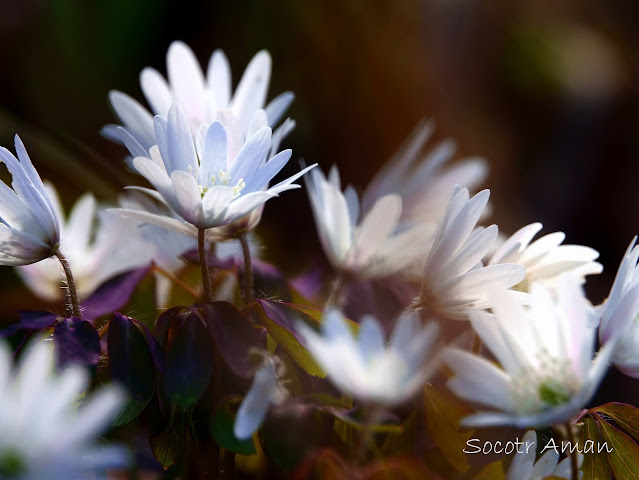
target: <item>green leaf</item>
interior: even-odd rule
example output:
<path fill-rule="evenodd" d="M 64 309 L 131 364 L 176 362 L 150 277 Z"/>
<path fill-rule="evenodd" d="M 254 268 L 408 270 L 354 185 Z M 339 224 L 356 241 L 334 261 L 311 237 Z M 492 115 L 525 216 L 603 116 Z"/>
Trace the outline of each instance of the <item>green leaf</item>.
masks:
<path fill-rule="evenodd" d="M 582 480 L 595 480 L 612 478 L 610 467 L 607 457 L 607 452 L 598 453 L 594 452 L 584 451 L 584 458 L 581 469 L 583 476 Z M 599 445 L 602 441 L 601 435 L 595 421 L 589 416 L 585 416 L 579 441 L 582 451 L 587 441 L 594 442 L 595 445 Z"/>
<path fill-rule="evenodd" d="M 116 313 L 110 320 L 107 339 L 107 348 L 109 359 L 109 367 L 111 378 L 125 387 L 128 394 L 127 405 L 114 421 L 114 426 L 120 426 L 131 422 L 142 412 L 153 396 L 155 391 L 155 372 L 153 359 L 144 335 L 136 324 L 129 318 Z"/>
<path fill-rule="evenodd" d="M 639 479 L 639 446 L 630 437 L 608 423 L 596 414 L 592 414 L 599 423 L 604 440 L 614 450 L 608 454 L 608 459 L 615 478 L 619 480 L 635 479 Z"/>
<path fill-rule="evenodd" d="M 162 468 L 166 470 L 180 461 L 184 455 L 186 449 L 187 439 L 187 428 L 186 423 L 180 415 L 173 424 L 169 426 L 158 435 L 151 437 L 149 443 L 154 456 L 162 466 Z"/>
<path fill-rule="evenodd" d="M 470 413 L 469 407 L 453 396 L 445 392 L 441 392 L 430 386 L 425 388 L 424 393 L 426 420 L 426 426 L 433 440 L 449 464 L 458 471 L 465 472 L 470 468 L 466 455 L 463 451 L 467 441 L 473 436 L 473 431 L 461 432 L 459 424 L 461 419 Z"/>
<path fill-rule="evenodd" d="M 639 440 L 639 409 L 627 404 L 612 402 L 589 410 L 606 414 L 612 418 L 617 425 L 632 436 L 635 440 Z"/>
<path fill-rule="evenodd" d="M 237 398 L 228 397 L 221 405 L 217 407 L 211 420 L 211 433 L 218 444 L 227 450 L 244 455 L 251 455 L 256 453 L 255 446 L 253 440 L 240 440 L 236 438 L 233 431 L 235 419 L 235 413 L 231 411 L 231 403 L 237 403 Z"/>

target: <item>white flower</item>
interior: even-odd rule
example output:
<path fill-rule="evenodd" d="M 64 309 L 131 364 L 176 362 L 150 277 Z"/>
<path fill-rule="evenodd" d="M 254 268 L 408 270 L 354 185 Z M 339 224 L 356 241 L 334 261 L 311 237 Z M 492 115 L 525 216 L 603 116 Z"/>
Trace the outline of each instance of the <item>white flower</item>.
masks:
<path fill-rule="evenodd" d="M 421 328 L 417 315 L 406 315 L 400 318 L 391 338 L 390 345 L 386 345 L 382 329 L 378 322 L 371 316 L 364 317 L 360 325 L 358 338 L 356 339 L 341 314 L 334 310 L 328 312 L 324 318 L 320 335 L 304 324 L 299 325 L 298 330 L 304 338 L 305 345 L 320 365 L 327 373 L 329 379 L 343 392 L 361 401 L 382 406 L 394 406 L 410 398 L 421 388 L 437 364 L 432 361 L 425 365 L 426 357 L 433 357 L 433 349 L 438 333 L 438 326 L 433 323 Z"/>
<path fill-rule="evenodd" d="M 513 288 L 522 291 L 527 292 L 532 282 L 540 282 L 552 289 L 556 289 L 560 276 L 564 273 L 570 273 L 579 278 L 582 284 L 585 280 L 584 276 L 601 273 L 603 269 L 602 265 L 594 261 L 600 255 L 597 251 L 589 247 L 578 245 L 561 245 L 565 237 L 564 232 L 557 232 L 545 235 L 531 243 L 532 239 L 542 228 L 542 223 L 534 223 L 522 228 L 505 241 L 490 259 L 489 265 L 505 263 L 517 263 L 525 266 L 527 271 L 525 279 Z"/>
<path fill-rule="evenodd" d="M 149 150 L 150 157 L 138 156 L 133 161 L 134 166 L 156 189 L 137 188 L 171 207 L 184 221 L 143 211 L 131 210 L 117 211 L 126 216 L 194 236 L 197 228 L 219 227 L 240 219 L 282 192 L 300 187 L 292 183 L 313 166 L 306 169 L 268 189 L 269 182 L 287 163 L 291 155 L 291 150 L 284 150 L 267 161 L 271 145 L 271 129 L 265 125 L 265 117 L 251 125 L 247 140 L 236 154 L 228 148 L 226 127 L 218 120 L 210 125 L 201 124 L 195 143 L 189 128 L 187 119 L 179 104 L 174 103 L 167 118 L 156 116 L 154 120 L 157 144 Z"/>
<path fill-rule="evenodd" d="M 366 215 L 360 215 L 358 197 L 353 187 L 349 186 L 342 193 L 338 171 L 335 166 L 331 169 L 328 180 L 320 170 L 314 170 L 307 179 L 307 189 L 316 225 L 322 246 L 329 260 L 335 269 L 353 274 L 365 278 L 377 278 L 391 275 L 400 271 L 424 255 L 421 239 L 424 234 L 422 228 L 408 228 L 398 233 L 397 229 L 402 207 L 401 198 L 397 195 L 386 195 L 378 199 Z"/>
<path fill-rule="evenodd" d="M 639 256 L 639 246 L 636 245 L 637 236 L 631 242 L 623 258 L 607 299 L 598 309 L 601 315 L 601 323 L 599 331 L 600 341 L 605 344 L 618 337 L 618 341 L 613 354 L 612 363 L 625 374 L 639 379 L 639 267 L 637 263 Z"/>
<path fill-rule="evenodd" d="M 288 394 L 280 379 L 284 366 L 276 357 L 266 357 L 261 366 L 255 374 L 253 383 L 243 400 L 237 412 L 234 425 L 234 434 L 236 438 L 243 440 L 251 438 L 252 434 L 261 426 L 271 405 L 279 405 L 285 400 Z"/>
<path fill-rule="evenodd" d="M 15 135 L 15 146 L 19 161 L 7 148 L 0 148 L 0 162 L 4 163 L 12 176 L 12 190 L 4 182 L 0 182 L 0 265 L 16 266 L 34 263 L 53 255 L 58 247 L 60 236 L 60 225 L 54 209 L 41 180 L 30 159 L 20 138 Z"/>
<path fill-rule="evenodd" d="M 231 137 L 230 142 L 242 145 L 248 136 L 247 132 L 256 112 L 264 108 L 268 125 L 274 127 L 295 97 L 292 92 L 284 92 L 264 107 L 271 75 L 271 57 L 267 51 L 259 51 L 248 65 L 233 95 L 231 95 L 231 74 L 228 61 L 221 50 L 216 50 L 211 56 L 205 78 L 196 57 L 188 46 L 182 42 L 174 41 L 167 51 L 167 62 L 168 83 L 156 69 L 145 67 L 140 76 L 141 88 L 154 114 L 166 117 L 173 102 L 180 103 L 185 112 L 188 124 L 194 135 L 201 124 L 210 124 L 217 120 L 221 120 Z M 109 97 L 112 107 L 128 134 L 146 151 L 156 144 L 154 128 L 153 115 L 131 97 L 119 91 L 111 91 Z M 118 142 L 123 141 L 116 125 L 109 125 L 102 130 L 104 135 Z M 273 134 L 278 143 L 294 126 L 293 121 L 287 121 Z"/>
<path fill-rule="evenodd" d="M 483 266 L 481 260 L 497 237 L 498 229 L 495 224 L 483 229 L 475 229 L 476 225 L 487 203 L 490 194 L 489 190 L 483 190 L 470 199 L 468 190 L 464 188 L 455 192 L 447 207 L 443 223 L 426 262 L 422 276 L 421 305 L 423 311 L 444 318 L 465 319 L 469 310 L 485 308 L 489 306 L 486 292 L 491 288 L 508 288 L 519 283 L 527 272 L 523 266 L 514 264 L 504 264 Z"/>
<path fill-rule="evenodd" d="M 28 347 L 28 351 L 18 367 L 12 371 L 12 355 L 6 345 L 0 343 L 0 439 L 0 477 L 21 480 L 58 480 L 94 478 L 91 471 L 96 468 L 120 468 L 128 464 L 128 456 L 124 450 L 116 446 L 107 446 L 96 441 L 98 435 L 108 429 L 124 400 L 122 392 L 113 386 L 104 388 L 86 398 L 78 411 L 77 401 L 89 385 L 89 377 L 81 367 L 70 367 L 58 375 L 54 370 L 53 344 L 49 342 L 38 341 Z"/>
<path fill-rule="evenodd" d="M 506 474 L 506 480 L 541 480 L 550 476 L 567 479 L 571 479 L 572 472 L 571 459 L 568 457 L 558 463 L 559 459 L 559 454 L 555 449 L 551 448 L 548 450 L 535 462 L 536 456 L 537 436 L 535 430 L 531 430 L 526 432 L 522 440 L 523 445 L 517 453 L 512 461 Z M 577 454 L 579 466 L 583 461 L 583 454 Z M 583 477 L 583 472 L 579 472 L 579 478 Z"/>
<path fill-rule="evenodd" d="M 565 274 L 561 279 L 556 299 L 544 285 L 534 284 L 531 289 L 531 305 L 528 311 L 504 291 L 489 291 L 493 314 L 478 310 L 469 314 L 471 325 L 497 361 L 498 365 L 481 357 L 456 348 L 448 348 L 444 355 L 444 360 L 456 375 L 448 381 L 449 388 L 462 398 L 494 409 L 494 411 L 481 411 L 462 420 L 464 426 L 512 425 L 523 428 L 560 423 L 571 418 L 590 400 L 606 371 L 614 345 L 604 345 L 593 362 L 596 333 L 591 321 L 587 303 L 579 284 L 579 279 Z"/>
<path fill-rule="evenodd" d="M 399 151 L 381 168 L 371 181 L 362 197 L 362 211 L 367 212 L 380 197 L 390 194 L 399 194 L 402 198 L 403 211 L 401 219 L 402 223 L 441 223 L 449 200 L 454 192 L 456 185 L 462 185 L 473 191 L 486 177 L 488 169 L 485 161 L 478 157 L 465 159 L 452 166 L 445 166 L 455 153 L 455 143 L 450 140 L 442 141 L 424 155 L 420 153 L 434 131 L 434 121 L 422 121 Z"/>

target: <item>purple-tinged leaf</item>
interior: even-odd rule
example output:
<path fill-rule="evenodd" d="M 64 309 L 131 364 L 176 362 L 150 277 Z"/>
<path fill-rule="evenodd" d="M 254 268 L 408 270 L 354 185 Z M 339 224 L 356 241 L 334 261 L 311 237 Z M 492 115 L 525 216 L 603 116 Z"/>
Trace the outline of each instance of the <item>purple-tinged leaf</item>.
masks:
<path fill-rule="evenodd" d="M 22 330 L 39 330 L 50 327 L 55 323 L 59 316 L 54 313 L 43 311 L 19 311 L 19 315 L 20 321 L 10 325 L 0 331 L 0 338 L 10 336 Z"/>
<path fill-rule="evenodd" d="M 612 418 L 616 424 L 633 437 L 635 441 L 639 441 L 639 409 L 631 405 L 616 402 L 613 402 L 591 409 L 592 412 L 600 412 Z"/>
<path fill-rule="evenodd" d="M 583 475 L 582 480 L 592 480 L 612 478 L 612 476 L 607 454 L 605 450 L 598 454 L 596 448 L 592 451 L 586 448 L 588 442 L 595 445 L 599 445 L 603 444 L 601 435 L 594 419 L 590 416 L 586 415 L 583 420 L 579 442 L 581 450 L 583 451 L 584 459 L 581 468 Z"/>
<path fill-rule="evenodd" d="M 142 329 L 147 329 L 141 324 L 137 323 L 132 319 L 116 313 L 110 321 L 108 330 L 107 347 L 109 358 L 109 368 L 112 379 L 125 387 L 128 394 L 128 400 L 127 405 L 114 422 L 114 426 L 120 426 L 129 423 L 137 417 L 144 409 L 153 396 L 155 389 L 155 373 L 153 357 Z"/>
<path fill-rule="evenodd" d="M 259 325 L 255 325 L 232 304 L 223 301 L 200 304 L 194 306 L 200 310 L 201 314 L 206 321 L 209 331 L 224 361 L 236 375 L 244 377 L 251 377 L 255 370 L 255 366 L 250 360 L 248 351 L 252 348 L 266 349 L 266 337 L 264 328 Z"/>
<path fill-rule="evenodd" d="M 194 309 L 184 309 L 173 317 L 166 336 L 166 363 L 163 378 L 163 385 L 164 391 L 169 398 L 184 410 L 189 409 L 199 400 L 206 390 L 213 371 L 213 347 L 203 319 Z"/>
<path fill-rule="evenodd" d="M 316 267 L 292 279 L 289 282 L 292 287 L 303 296 L 308 299 L 312 299 L 320 294 L 324 283 L 324 277 L 325 275 L 323 269 Z"/>
<path fill-rule="evenodd" d="M 152 452 L 165 471 L 182 460 L 186 449 L 188 433 L 187 425 L 182 415 L 177 415 L 172 425 L 170 425 L 163 431 L 159 434 L 150 437 L 149 442 Z"/>
<path fill-rule="evenodd" d="M 98 333 L 89 321 L 81 319 L 75 317 L 67 318 L 63 319 L 55 325 L 53 335 L 56 354 L 56 359 L 59 366 L 71 364 L 90 365 L 96 365 L 100 356 L 100 341 Z"/>
<path fill-rule="evenodd" d="M 151 266 L 146 266 L 125 272 L 114 277 L 104 283 L 86 300 L 82 303 L 83 313 L 83 317 L 88 320 L 92 321 L 100 317 L 117 311 L 129 301 L 137 286 L 149 272 Z"/>
<path fill-rule="evenodd" d="M 169 329 L 174 319 L 183 311 L 189 309 L 189 307 L 183 306 L 175 306 L 167 310 L 158 317 L 153 334 L 156 339 L 162 347 L 166 347 L 167 340 Z"/>
<path fill-rule="evenodd" d="M 605 444 L 600 444 L 595 447 L 598 451 L 603 448 L 602 452 L 608 452 L 608 460 L 615 478 L 620 480 L 633 479 L 639 478 L 639 445 L 632 440 L 632 438 L 605 421 L 597 414 L 592 414 L 593 418 L 597 421 Z"/>

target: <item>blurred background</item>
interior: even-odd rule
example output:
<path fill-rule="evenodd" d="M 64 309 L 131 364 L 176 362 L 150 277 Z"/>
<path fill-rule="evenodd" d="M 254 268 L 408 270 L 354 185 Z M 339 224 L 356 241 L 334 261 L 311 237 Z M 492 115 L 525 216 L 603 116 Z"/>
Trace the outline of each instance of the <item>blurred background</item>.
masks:
<path fill-rule="evenodd" d="M 288 89 L 298 96 L 288 113 L 298 124 L 284 144 L 308 163 L 318 162 L 325 170 L 337 163 L 345 181 L 362 188 L 424 116 L 437 121 L 436 139 L 456 138 L 460 157 L 479 154 L 488 160 L 492 172 L 484 186 L 491 188 L 494 212 L 491 218 L 506 235 L 533 221 L 542 221 L 546 233 L 562 229 L 569 243 L 588 245 L 600 251 L 605 273 L 588 281 L 589 296 L 597 304 L 606 296 L 621 258 L 632 236 L 639 232 L 639 84 L 639 10 L 634 0 L 510 0 L 483 2 L 478 0 L 206 1 L 131 0 L 0 0 L 0 145 L 12 148 L 14 132 L 21 135 L 41 176 L 55 182 L 67 208 L 87 189 L 104 201 L 114 201 L 123 186 L 138 180 L 123 167 L 124 149 L 100 137 L 100 127 L 115 120 L 106 101 L 109 89 L 118 89 L 143 102 L 138 75 L 146 65 L 165 73 L 165 55 L 171 40 L 185 40 L 205 66 L 213 49 L 223 48 L 230 61 L 236 83 L 251 57 L 260 49 L 268 48 L 274 60 L 269 99 Z M 293 274 L 321 255 L 304 190 L 270 201 L 258 231 L 265 243 L 264 257 L 278 261 Z M 0 269 L 0 316 L 4 322 L 15 321 L 20 308 L 32 308 L 34 299 L 8 267 Z M 636 385 L 625 380 L 624 394 L 630 402 Z M 298 169 L 296 159 L 284 171 L 287 176 Z"/>

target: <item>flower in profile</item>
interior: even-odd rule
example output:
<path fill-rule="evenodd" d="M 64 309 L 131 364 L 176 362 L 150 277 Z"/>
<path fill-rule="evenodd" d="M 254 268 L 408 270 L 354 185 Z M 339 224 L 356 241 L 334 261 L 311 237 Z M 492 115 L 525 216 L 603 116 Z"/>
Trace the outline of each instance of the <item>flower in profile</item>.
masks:
<path fill-rule="evenodd" d="M 180 105 L 174 102 L 167 118 L 156 116 L 154 120 L 157 144 L 149 150 L 149 156 L 137 156 L 133 161 L 134 166 L 156 189 L 137 188 L 165 204 L 183 220 L 139 210 L 115 210 L 126 217 L 157 225 L 193 236 L 197 229 L 205 229 L 226 225 L 243 217 L 284 191 L 300 187 L 294 181 L 315 165 L 310 167 L 269 188 L 270 181 L 286 165 L 291 155 L 291 150 L 285 150 L 268 159 L 271 148 L 271 128 L 265 125 L 265 117 L 258 123 L 253 124 L 246 141 L 237 152 L 228 142 L 227 131 L 222 122 L 216 121 L 209 125 L 201 125 L 198 136 L 199 140 L 194 141 L 185 115 Z"/>
<path fill-rule="evenodd" d="M 423 229 L 419 227 L 397 231 L 402 207 L 400 196 L 392 194 L 379 198 L 366 215 L 360 215 L 358 197 L 353 187 L 349 186 L 342 192 L 338 170 L 334 165 L 327 179 L 319 169 L 314 170 L 307 179 L 307 189 L 319 237 L 324 250 L 333 267 L 337 270 L 347 272 L 362 278 L 376 278 L 388 276 L 399 272 L 424 254 L 421 240 L 424 235 Z"/>
<path fill-rule="evenodd" d="M 403 208 L 401 219 L 401 223 L 441 223 L 449 200 L 457 185 L 462 185 L 471 191 L 478 187 L 487 175 L 488 169 L 486 162 L 478 157 L 464 159 L 452 166 L 446 166 L 455 153 L 455 143 L 450 140 L 444 140 L 423 155 L 422 153 L 424 146 L 433 134 L 435 126 L 433 121 L 422 121 L 405 143 L 378 172 L 370 182 L 362 197 L 362 211 L 367 212 L 376 201 L 384 195 L 397 194 L 401 196 Z"/>
<path fill-rule="evenodd" d="M 250 438 L 255 431 L 261 426 L 271 405 L 279 405 L 286 399 L 288 393 L 281 380 L 283 375 L 284 365 L 277 357 L 265 356 L 261 366 L 255 374 L 253 383 L 243 400 L 236 415 L 234 426 L 234 433 L 235 437 L 242 440 Z"/>
<path fill-rule="evenodd" d="M 267 51 L 259 51 L 250 62 L 233 94 L 230 68 L 227 58 L 221 50 L 216 50 L 211 56 L 205 77 L 192 50 L 184 42 L 174 41 L 168 49 L 166 61 L 167 65 L 168 81 L 155 69 L 147 67 L 141 72 L 140 81 L 142 91 L 154 114 L 166 117 L 174 101 L 180 103 L 186 115 L 187 121 L 194 135 L 201 124 L 210 124 L 217 120 L 223 122 L 227 132 L 231 132 L 231 142 L 243 144 L 248 136 L 249 127 L 257 112 L 263 109 L 269 126 L 274 128 L 294 98 L 293 92 L 286 92 L 278 96 L 265 106 L 271 71 L 271 57 Z M 156 144 L 153 115 L 134 99 L 120 91 L 110 91 L 109 98 L 112 107 L 127 134 L 146 151 Z M 115 124 L 103 128 L 103 135 L 118 142 L 124 141 Z M 288 121 L 283 123 L 274 135 L 278 142 L 293 128 L 294 122 Z"/>
<path fill-rule="evenodd" d="M 456 375 L 448 381 L 449 388 L 462 398 L 495 409 L 491 411 L 481 411 L 462 420 L 464 426 L 494 426 L 511 425 L 523 428 L 549 425 L 566 421 L 576 414 L 591 398 L 605 374 L 614 346 L 614 341 L 603 346 L 593 362 L 596 330 L 592 323 L 591 314 L 577 278 L 567 274 L 561 277 L 556 299 L 547 287 L 535 283 L 531 288 L 531 305 L 528 311 L 505 291 L 489 291 L 493 314 L 483 311 L 475 311 L 468 313 L 472 327 L 496 359 L 498 364 L 457 348 L 449 347 L 444 354 L 444 361 Z"/>
<path fill-rule="evenodd" d="M 635 237 L 628 246 L 619 268 L 608 297 L 604 303 L 598 307 L 598 311 L 601 315 L 601 319 L 599 331 L 599 337 L 602 344 L 607 344 L 611 339 L 618 338 L 611 362 L 625 374 L 634 378 L 639 378 L 639 267 L 637 263 L 639 256 L 639 246 L 636 245 L 637 237 Z"/>
<path fill-rule="evenodd" d="M 24 480 L 58 480 L 94 478 L 93 469 L 125 467 L 128 462 L 128 456 L 125 450 L 117 446 L 104 446 L 95 441 L 98 435 L 107 430 L 123 403 L 124 396 L 120 390 L 113 386 L 103 388 L 83 401 L 83 405 L 78 409 L 76 403 L 89 384 L 88 374 L 79 367 L 71 367 L 58 374 L 54 370 L 53 343 L 38 341 L 28 346 L 28 351 L 17 368 L 12 369 L 12 354 L 5 344 L 0 343 L 0 429 L 0 478 Z"/>
<path fill-rule="evenodd" d="M 432 322 L 423 328 L 416 314 L 404 315 L 399 319 L 388 347 L 385 341 L 383 331 L 377 320 L 370 316 L 364 317 L 360 325 L 358 337 L 354 337 L 352 331 L 339 311 L 331 310 L 324 317 L 320 335 L 304 324 L 299 325 L 298 330 L 302 336 L 306 347 L 325 371 L 329 379 L 342 391 L 365 403 L 388 407 L 400 404 L 414 395 L 424 384 L 437 365 L 434 359 L 434 345 L 438 335 L 438 326 Z"/>
<path fill-rule="evenodd" d="M 589 247 L 578 245 L 561 245 L 566 235 L 562 232 L 555 232 L 543 236 L 531 243 L 532 239 L 542 229 L 542 224 L 537 222 L 523 227 L 506 240 L 497 250 L 487 264 L 492 265 L 507 263 L 517 263 L 526 267 L 526 277 L 514 289 L 527 292 L 533 282 L 540 282 L 552 289 L 556 289 L 561 275 L 565 273 L 570 273 L 579 278 L 583 284 L 586 275 L 600 274 L 603 269 L 602 265 L 594 261 L 600 255 L 597 251 Z"/>
<path fill-rule="evenodd" d="M 20 138 L 15 135 L 15 146 L 18 158 L 5 148 L 0 148 L 0 162 L 4 163 L 12 176 L 12 188 L 8 187 L 4 182 L 0 182 L 0 265 L 14 266 L 31 264 L 52 256 L 58 247 L 60 236 L 59 221 L 42 182 L 30 159 Z"/>
<path fill-rule="evenodd" d="M 527 431 L 522 439 L 523 447 L 517 453 L 513 459 L 506 474 L 506 480 L 541 480 L 548 477 L 570 479 L 572 478 L 572 473 L 571 458 L 566 458 L 559 463 L 559 454 L 556 449 L 550 448 L 535 462 L 536 456 L 537 435 L 534 430 Z M 584 455 L 577 453 L 579 466 L 583 461 Z M 579 472 L 579 478 L 583 477 L 583 472 Z M 526 448 L 527 444 L 530 448 Z"/>
<path fill-rule="evenodd" d="M 484 266 L 481 261 L 497 237 L 498 229 L 495 224 L 483 229 L 477 229 L 476 225 L 486 206 L 490 194 L 489 190 L 483 190 L 470 199 L 468 189 L 463 188 L 457 190 L 448 204 L 442 225 L 430 252 L 423 271 L 420 302 L 420 306 L 424 312 L 441 318 L 466 319 L 470 310 L 485 308 L 490 305 L 486 291 L 492 288 L 506 289 L 521 282 L 525 276 L 527 270 L 522 265 L 505 263 L 494 265 Z"/>

